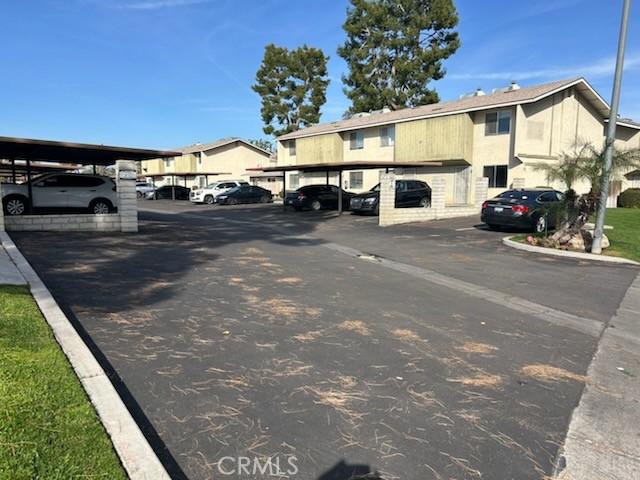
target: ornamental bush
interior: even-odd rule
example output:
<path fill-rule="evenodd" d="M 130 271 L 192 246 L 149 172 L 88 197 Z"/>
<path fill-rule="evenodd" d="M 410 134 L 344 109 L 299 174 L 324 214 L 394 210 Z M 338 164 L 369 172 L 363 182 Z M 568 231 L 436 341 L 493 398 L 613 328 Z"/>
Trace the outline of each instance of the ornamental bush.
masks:
<path fill-rule="evenodd" d="M 626 208 L 640 208 L 640 188 L 629 188 L 620 194 L 619 199 L 619 206 Z"/>

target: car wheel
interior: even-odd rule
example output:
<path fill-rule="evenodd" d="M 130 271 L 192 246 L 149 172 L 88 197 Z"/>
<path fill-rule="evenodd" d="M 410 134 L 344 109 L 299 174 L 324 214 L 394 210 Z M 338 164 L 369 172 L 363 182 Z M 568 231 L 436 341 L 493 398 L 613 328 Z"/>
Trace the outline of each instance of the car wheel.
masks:
<path fill-rule="evenodd" d="M 546 217 L 544 216 L 540 216 L 535 222 L 534 229 L 536 234 L 537 233 L 542 233 L 546 231 L 547 223 Z"/>
<path fill-rule="evenodd" d="M 269 197 L 265 195 L 266 196 L 262 196 L 260 200 L 260 203 L 269 203 L 270 199 Z"/>
<path fill-rule="evenodd" d="M 204 199 L 204 202 L 209 205 L 211 205 L 215 203 L 215 200 L 213 196 L 211 195 L 206 195 Z"/>
<path fill-rule="evenodd" d="M 100 199 L 92 201 L 89 207 L 89 211 L 94 214 L 107 214 L 111 212 L 112 208 L 111 203 L 106 200 Z"/>
<path fill-rule="evenodd" d="M 238 200 L 235 198 L 228 198 L 227 200 L 227 204 L 230 205 L 236 205 L 238 204 Z"/>
<path fill-rule="evenodd" d="M 6 215 L 13 216 L 18 216 L 23 215 L 26 211 L 26 202 L 23 198 L 19 197 L 10 197 L 4 201 L 4 210 Z"/>
<path fill-rule="evenodd" d="M 431 201 L 428 197 L 424 197 L 420 200 L 419 205 L 419 207 L 424 208 L 429 208 L 431 205 Z"/>
<path fill-rule="evenodd" d="M 314 211 L 318 211 L 321 209 L 321 205 L 320 201 L 316 199 L 311 204 L 311 209 Z"/>

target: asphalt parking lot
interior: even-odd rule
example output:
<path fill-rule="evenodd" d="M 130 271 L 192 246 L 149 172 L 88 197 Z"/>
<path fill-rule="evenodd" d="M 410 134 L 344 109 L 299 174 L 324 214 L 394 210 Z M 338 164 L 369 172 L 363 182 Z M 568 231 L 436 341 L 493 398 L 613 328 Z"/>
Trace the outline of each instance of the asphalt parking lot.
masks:
<path fill-rule="evenodd" d="M 142 202 L 141 222 L 140 234 L 16 233 L 11 235 L 100 358 L 174 478 L 275 478 L 238 474 L 221 476 L 216 463 L 225 457 L 248 456 L 294 458 L 299 472 L 284 478 L 347 480 L 354 474 L 378 473 L 382 479 L 542 479 L 551 472 L 574 406 L 578 402 L 600 330 L 613 314 L 638 270 L 632 267 L 553 259 L 514 251 L 500 245 L 502 233 L 486 231 L 472 218 L 384 228 L 377 227 L 375 217 L 285 212 L 277 205 L 225 207 L 193 206 L 183 202 Z"/>

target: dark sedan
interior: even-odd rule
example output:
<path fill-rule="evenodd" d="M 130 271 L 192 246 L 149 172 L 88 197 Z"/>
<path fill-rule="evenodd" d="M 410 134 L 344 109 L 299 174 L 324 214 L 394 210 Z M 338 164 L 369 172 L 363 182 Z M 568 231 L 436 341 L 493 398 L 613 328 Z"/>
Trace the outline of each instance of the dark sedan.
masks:
<path fill-rule="evenodd" d="M 508 227 L 525 229 L 540 233 L 555 226 L 560 210 L 559 206 L 564 197 L 562 193 L 552 189 L 535 188 L 537 189 L 527 189 L 509 190 L 492 199 L 485 201 L 482 206 L 481 220 L 492 229 L 497 229 L 501 227 Z"/>
<path fill-rule="evenodd" d="M 160 187 L 153 191 L 147 193 L 145 198 L 151 200 L 166 199 L 185 200 L 189 200 L 190 189 L 182 186 L 174 186 L 167 185 Z"/>
<path fill-rule="evenodd" d="M 317 211 L 323 209 L 338 209 L 338 196 L 339 188 L 334 185 L 309 185 L 298 188 L 295 192 L 288 192 L 285 197 L 285 205 L 289 205 L 299 211 L 307 209 Z M 342 205 L 344 210 L 348 210 L 353 193 L 342 190 Z"/>
<path fill-rule="evenodd" d="M 273 197 L 271 192 L 261 187 L 249 185 L 241 185 L 221 194 L 216 197 L 216 203 L 220 205 L 234 205 L 242 203 L 267 203 L 272 202 Z"/>
<path fill-rule="evenodd" d="M 431 189 L 428 184 L 422 181 L 412 180 L 396 180 L 395 208 L 418 207 L 426 208 L 431 206 Z M 355 196 L 351 199 L 351 209 L 353 213 L 363 214 L 368 213 L 375 215 L 379 215 L 379 195 L 380 185 L 378 184 L 369 191 Z"/>

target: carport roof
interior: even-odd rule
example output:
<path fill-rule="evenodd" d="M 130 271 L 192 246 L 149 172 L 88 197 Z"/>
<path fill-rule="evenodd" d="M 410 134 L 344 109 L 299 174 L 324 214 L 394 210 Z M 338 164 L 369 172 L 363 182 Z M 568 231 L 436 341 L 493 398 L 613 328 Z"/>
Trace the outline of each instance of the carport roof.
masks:
<path fill-rule="evenodd" d="M 271 167 L 266 167 L 262 169 L 265 172 L 275 172 L 298 171 L 307 172 L 330 171 L 360 170 L 367 169 L 390 168 L 408 168 L 431 167 L 438 167 L 444 164 L 441 162 L 402 162 L 362 161 L 357 162 L 336 162 L 309 164 L 302 164 Z"/>
<path fill-rule="evenodd" d="M 44 161 L 76 163 L 86 165 L 112 165 L 117 160 L 133 160 L 137 161 L 149 159 L 181 156 L 180 152 L 112 146 L 77 143 L 0 136 L 0 158 L 17 159 L 35 161 Z"/>
<path fill-rule="evenodd" d="M 67 164 L 43 162 L 35 162 L 30 165 L 32 173 L 38 173 L 55 172 L 75 170 L 83 166 L 79 164 Z M 14 172 L 19 175 L 27 174 L 26 163 L 15 163 L 15 171 L 14 169 L 10 162 L 4 161 L 0 161 L 0 175 L 10 175 Z"/>
<path fill-rule="evenodd" d="M 164 172 L 166 173 L 161 173 L 147 174 L 143 173 L 142 176 L 155 178 L 171 176 L 183 177 L 184 176 L 210 176 L 229 175 L 232 173 L 228 172 Z"/>

